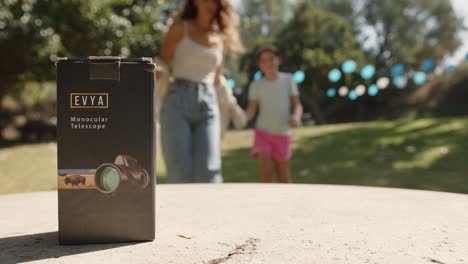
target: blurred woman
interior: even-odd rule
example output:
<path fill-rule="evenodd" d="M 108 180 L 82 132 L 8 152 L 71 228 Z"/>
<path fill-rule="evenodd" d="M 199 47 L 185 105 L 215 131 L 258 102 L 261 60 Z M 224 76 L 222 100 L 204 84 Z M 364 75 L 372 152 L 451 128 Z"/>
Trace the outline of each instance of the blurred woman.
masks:
<path fill-rule="evenodd" d="M 206 182 L 219 183 L 223 181 L 221 170 L 220 137 L 220 116 L 217 95 L 214 87 L 219 83 L 222 77 L 224 57 L 228 50 L 235 53 L 242 51 L 242 45 L 239 39 L 238 29 L 239 19 L 229 0 L 187 0 L 165 37 L 159 58 L 171 68 L 174 79 L 162 103 L 160 113 L 161 141 L 168 179 L 172 183 Z M 159 70 L 156 75 L 158 79 L 169 72 Z"/>

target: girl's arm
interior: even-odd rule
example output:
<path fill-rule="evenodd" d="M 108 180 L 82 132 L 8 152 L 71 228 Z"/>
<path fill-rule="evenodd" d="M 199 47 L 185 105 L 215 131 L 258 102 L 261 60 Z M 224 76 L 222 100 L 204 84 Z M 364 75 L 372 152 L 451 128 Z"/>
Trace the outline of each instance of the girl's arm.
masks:
<path fill-rule="evenodd" d="M 251 83 L 248 89 L 248 105 L 246 110 L 247 120 L 248 121 L 252 120 L 255 116 L 256 115 L 258 106 L 259 98 L 257 87 L 256 86 L 254 81 L 253 83 Z"/>
<path fill-rule="evenodd" d="M 246 113 L 248 121 L 252 120 L 254 118 L 257 111 L 257 102 L 253 100 L 249 100 Z"/>
<path fill-rule="evenodd" d="M 291 115 L 289 119 L 289 125 L 294 128 L 300 126 L 303 109 L 298 96 L 290 96 L 290 100 L 292 111 L 291 110 Z"/>

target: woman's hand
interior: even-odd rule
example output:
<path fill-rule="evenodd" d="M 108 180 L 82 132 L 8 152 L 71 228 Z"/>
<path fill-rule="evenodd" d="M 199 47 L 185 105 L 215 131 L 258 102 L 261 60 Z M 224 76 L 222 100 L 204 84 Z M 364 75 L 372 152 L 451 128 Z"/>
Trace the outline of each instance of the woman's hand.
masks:
<path fill-rule="evenodd" d="M 164 67 L 158 66 L 157 65 L 155 72 L 156 81 L 157 80 L 159 80 L 164 76 L 165 72 Z"/>

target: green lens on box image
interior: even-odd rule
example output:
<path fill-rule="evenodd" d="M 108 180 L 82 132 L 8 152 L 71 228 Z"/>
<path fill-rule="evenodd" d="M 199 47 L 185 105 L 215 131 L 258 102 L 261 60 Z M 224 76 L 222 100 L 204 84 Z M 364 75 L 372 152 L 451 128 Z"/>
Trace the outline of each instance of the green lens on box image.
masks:
<path fill-rule="evenodd" d="M 120 182 L 120 176 L 117 170 L 111 167 L 105 167 L 102 171 L 100 175 L 100 181 L 99 181 L 103 189 L 108 192 L 112 192 L 116 190 Z"/>
<path fill-rule="evenodd" d="M 149 58 L 125 58 L 104 56 L 106 57 L 89 57 L 85 59 L 74 59 L 60 58 L 57 62 L 57 129 L 59 241 L 63 244 L 72 244 L 139 241 L 149 241 L 155 238 L 155 170 L 156 152 L 155 81 L 154 72 L 156 65 Z"/>

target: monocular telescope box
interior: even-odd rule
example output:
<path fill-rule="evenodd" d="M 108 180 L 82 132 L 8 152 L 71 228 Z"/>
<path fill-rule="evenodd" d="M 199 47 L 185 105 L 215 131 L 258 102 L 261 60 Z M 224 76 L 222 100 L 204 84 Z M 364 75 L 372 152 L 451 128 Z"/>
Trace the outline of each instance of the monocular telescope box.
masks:
<path fill-rule="evenodd" d="M 156 66 L 150 58 L 126 59 L 118 57 L 90 57 L 86 59 L 74 59 L 60 58 L 57 62 L 57 97 L 58 193 L 59 239 L 61 244 L 99 243 L 104 242 L 145 241 L 153 240 L 155 235 L 155 163 L 156 159 L 155 86 L 154 70 Z"/>

